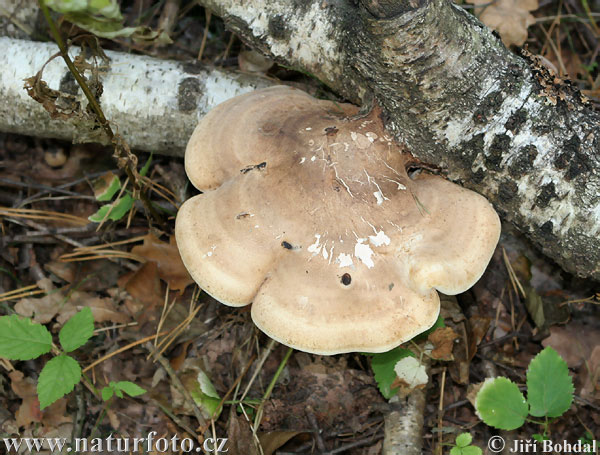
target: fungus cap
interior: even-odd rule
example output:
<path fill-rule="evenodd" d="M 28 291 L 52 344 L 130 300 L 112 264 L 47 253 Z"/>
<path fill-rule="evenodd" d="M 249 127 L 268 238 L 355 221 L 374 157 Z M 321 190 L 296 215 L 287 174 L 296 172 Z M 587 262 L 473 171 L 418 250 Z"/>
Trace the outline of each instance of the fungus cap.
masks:
<path fill-rule="evenodd" d="M 183 203 L 176 220 L 176 238 L 184 264 L 200 287 L 222 303 L 235 307 L 252 303 L 251 314 L 256 325 L 270 337 L 296 349 L 319 354 L 333 354 L 356 351 L 383 353 L 433 326 L 439 314 L 439 298 L 436 290 L 453 295 L 470 288 L 482 276 L 498 241 L 501 226 L 497 215 L 485 198 L 437 176 L 422 173 L 410 179 L 405 169 L 411 156 L 403 152 L 386 133 L 376 111 L 361 119 L 355 106 L 316 99 L 294 88 L 278 86 L 235 97 L 217 106 L 200 121 L 187 146 L 185 158 L 186 173 L 195 187 L 204 192 Z"/>

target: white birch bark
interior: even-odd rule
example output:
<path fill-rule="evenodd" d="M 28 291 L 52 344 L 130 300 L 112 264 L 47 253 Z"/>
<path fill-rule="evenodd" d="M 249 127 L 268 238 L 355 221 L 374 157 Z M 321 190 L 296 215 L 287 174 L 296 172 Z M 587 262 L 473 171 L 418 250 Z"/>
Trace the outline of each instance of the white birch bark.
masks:
<path fill-rule="evenodd" d="M 558 83 L 534 63 L 507 50 L 496 36 L 475 18 L 447 0 L 361 0 L 357 2 L 328 0 L 199 0 L 222 17 L 246 42 L 290 66 L 309 72 L 350 100 L 366 104 L 374 99 L 383 109 L 386 126 L 420 160 L 440 167 L 451 178 L 487 196 L 505 219 L 511 221 L 547 254 L 567 270 L 580 276 L 600 279 L 600 114 L 585 103 L 577 90 L 566 84 Z"/>
<path fill-rule="evenodd" d="M 213 107 L 231 97 L 261 87 L 268 86 L 271 82 L 263 78 L 210 68 L 200 64 L 159 60 L 149 57 L 107 51 L 110 62 L 107 67 L 99 60 L 103 91 L 100 101 L 101 106 L 115 131 L 119 132 L 132 148 L 182 156 L 187 141 L 199 119 Z M 106 137 L 86 130 L 85 125 L 77 125 L 67 120 L 52 120 L 42 106 L 31 98 L 24 89 L 24 79 L 35 75 L 52 55 L 58 52 L 57 45 L 50 43 L 43 43 L 0 37 L 0 131 L 43 137 L 49 137 L 78 142 L 95 141 L 107 144 Z M 51 61 L 44 70 L 43 77 L 51 89 L 75 95 L 84 107 L 88 102 L 72 78 L 63 60 L 59 57 Z M 74 56 L 79 52 L 79 48 L 72 47 L 69 54 Z"/>

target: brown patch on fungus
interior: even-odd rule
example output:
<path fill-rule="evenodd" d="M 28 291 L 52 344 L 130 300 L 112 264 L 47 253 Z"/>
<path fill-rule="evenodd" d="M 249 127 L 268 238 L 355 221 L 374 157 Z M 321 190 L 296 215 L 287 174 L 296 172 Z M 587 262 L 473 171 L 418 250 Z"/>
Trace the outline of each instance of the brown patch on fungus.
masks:
<path fill-rule="evenodd" d="M 252 303 L 252 318 L 259 328 L 279 342 L 307 352 L 330 354 L 355 351 L 384 352 L 428 329 L 438 319 L 439 299 L 436 289 L 449 295 L 463 292 L 478 280 L 488 263 L 499 237 L 499 218 L 484 197 L 424 171 L 411 180 L 404 169 L 409 157 L 388 138 L 376 110 L 366 118 L 357 118 L 358 107 L 318 100 L 296 89 L 279 86 L 242 95 L 221 104 L 204 117 L 192 135 L 186 151 L 186 170 L 192 183 L 204 193 L 185 202 L 177 215 L 176 234 L 182 258 L 195 281 L 217 300 L 234 307 Z M 251 163 L 269 163 L 264 170 L 239 173 Z M 336 124 L 336 135 L 322 134 Z M 253 214 L 239 222 L 239 214 Z M 262 129 L 268 123 L 268 134 Z"/>

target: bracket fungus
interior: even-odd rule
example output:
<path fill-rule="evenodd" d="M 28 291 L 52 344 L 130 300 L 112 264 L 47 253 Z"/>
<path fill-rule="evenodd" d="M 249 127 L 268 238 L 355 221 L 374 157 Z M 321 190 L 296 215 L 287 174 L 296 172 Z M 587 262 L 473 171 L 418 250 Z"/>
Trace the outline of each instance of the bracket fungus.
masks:
<path fill-rule="evenodd" d="M 333 354 L 356 351 L 384 352 L 430 328 L 438 318 L 440 304 L 437 291 L 454 295 L 466 290 L 481 277 L 493 253 L 501 230 L 498 216 L 485 198 L 435 175 L 423 172 L 409 177 L 406 168 L 410 158 L 385 132 L 377 110 L 360 119 L 357 106 L 318 100 L 295 88 L 278 86 L 238 96 L 219 105 L 201 120 L 189 141 L 185 156 L 186 173 L 195 187 L 204 192 L 183 203 L 176 220 L 176 236 L 183 262 L 198 285 L 219 301 L 232 307 L 252 304 L 251 313 L 255 324 L 270 337 L 293 348 L 317 354 Z"/>

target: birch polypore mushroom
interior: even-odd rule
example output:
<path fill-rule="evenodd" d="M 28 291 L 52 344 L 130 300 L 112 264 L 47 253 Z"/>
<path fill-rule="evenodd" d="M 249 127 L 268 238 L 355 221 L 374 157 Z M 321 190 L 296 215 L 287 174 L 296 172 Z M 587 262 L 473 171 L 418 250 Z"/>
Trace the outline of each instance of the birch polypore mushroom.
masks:
<path fill-rule="evenodd" d="M 199 286 L 222 303 L 236 307 L 252 303 L 251 314 L 257 326 L 275 340 L 300 350 L 324 355 L 355 351 L 378 352 L 389 350 L 434 325 L 440 309 L 437 291 L 455 295 L 471 287 L 481 276 L 490 259 L 500 235 L 499 218 L 485 198 L 437 176 L 424 173 L 410 179 L 405 168 L 410 157 L 386 134 L 377 112 L 358 119 L 356 106 L 319 100 L 291 87 L 273 87 L 233 98 L 219 105 L 201 120 L 190 139 L 185 156 L 185 169 L 193 185 L 204 193 L 185 201 L 176 218 L 176 236 L 183 262 Z"/>

